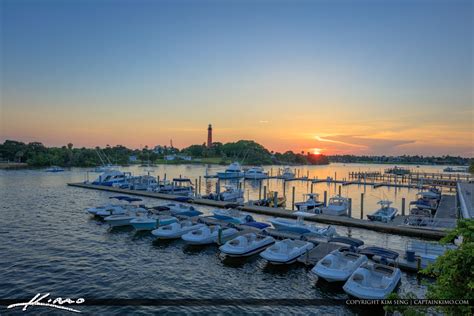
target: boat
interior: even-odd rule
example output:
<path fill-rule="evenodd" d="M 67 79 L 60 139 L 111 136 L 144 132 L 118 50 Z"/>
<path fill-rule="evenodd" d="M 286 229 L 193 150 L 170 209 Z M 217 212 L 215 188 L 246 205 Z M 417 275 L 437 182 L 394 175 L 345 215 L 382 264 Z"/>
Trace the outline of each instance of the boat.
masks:
<path fill-rule="evenodd" d="M 304 254 L 315 246 L 312 243 L 300 240 L 285 239 L 277 242 L 259 254 L 260 256 L 269 262 L 273 264 L 289 264 L 295 262 L 297 258 Z"/>
<path fill-rule="evenodd" d="M 390 221 L 394 218 L 398 211 L 396 208 L 390 207 L 390 205 L 394 202 L 387 200 L 380 200 L 377 204 L 382 205 L 380 206 L 382 207 L 372 214 L 367 215 L 368 219 L 372 221 L 379 221 L 384 222 L 386 223 Z"/>
<path fill-rule="evenodd" d="M 344 285 L 343 288 L 346 293 L 354 297 L 361 299 L 385 299 L 394 291 L 401 279 L 401 273 L 399 268 L 377 263 L 371 264 L 367 263 L 357 268 Z"/>
<path fill-rule="evenodd" d="M 129 188 L 133 190 L 151 191 L 158 186 L 158 183 L 156 178 L 152 176 L 148 175 L 143 175 L 145 176 L 140 176 L 131 178 L 128 182 L 129 184 Z"/>
<path fill-rule="evenodd" d="M 410 206 L 414 206 L 419 209 L 426 209 L 432 211 L 436 211 L 438 207 L 438 201 L 435 199 L 419 197 L 417 200 L 413 201 L 410 202 Z"/>
<path fill-rule="evenodd" d="M 239 210 L 233 209 L 217 209 L 212 211 L 213 215 L 212 217 L 216 218 L 216 219 L 235 224 L 242 224 L 255 221 L 252 216 L 241 212 Z"/>
<path fill-rule="evenodd" d="M 397 176 L 401 176 L 410 174 L 411 172 L 412 171 L 408 168 L 393 166 L 395 167 L 391 168 L 385 169 L 385 173 L 388 174 L 392 174 Z"/>
<path fill-rule="evenodd" d="M 241 168 L 241 165 L 237 162 L 232 162 L 227 168 L 224 172 L 217 172 L 217 177 L 220 179 L 233 179 L 240 178 L 244 177 L 244 173 Z"/>
<path fill-rule="evenodd" d="M 312 234 L 316 235 L 320 237 L 332 237 L 336 235 L 336 231 L 334 227 L 330 226 L 323 228 L 315 225 L 309 224 L 304 223 L 304 217 L 314 216 L 315 214 L 304 212 L 296 212 L 292 214 L 298 215 L 296 220 L 281 218 L 275 218 L 270 220 L 270 222 L 277 230 L 290 232 L 302 234 Z"/>
<path fill-rule="evenodd" d="M 406 257 L 407 261 L 414 261 L 419 257 L 421 268 L 426 268 L 430 264 L 434 263 L 438 257 L 443 255 L 447 250 L 452 250 L 457 248 L 457 246 L 453 244 L 443 244 L 431 242 L 427 242 L 419 240 L 409 240 L 406 245 Z M 409 254 L 411 251 L 411 257 Z"/>
<path fill-rule="evenodd" d="M 153 235 L 159 239 L 174 239 L 181 238 L 183 235 L 195 230 L 199 229 L 205 226 L 204 224 L 194 224 L 189 220 L 184 220 L 186 221 L 175 222 L 168 225 L 161 226 L 151 232 Z"/>
<path fill-rule="evenodd" d="M 222 228 L 218 225 L 209 226 L 205 226 L 187 233 L 181 237 L 186 243 L 194 245 L 203 245 L 215 243 L 222 244 L 226 240 L 236 235 L 239 232 L 234 228 Z"/>
<path fill-rule="evenodd" d="M 295 177 L 295 173 L 289 167 L 285 167 L 282 172 L 279 178 L 287 180 L 294 179 Z"/>
<path fill-rule="evenodd" d="M 162 210 L 169 210 L 172 215 L 175 216 L 183 216 L 192 217 L 202 215 L 203 213 L 197 210 L 192 206 L 179 203 L 168 203 L 163 206 L 159 207 Z"/>
<path fill-rule="evenodd" d="M 307 199 L 305 202 L 301 202 L 295 203 L 295 207 L 300 211 L 304 211 L 302 210 L 308 211 L 313 210 L 320 207 L 324 205 L 324 202 L 318 201 L 319 194 L 315 193 L 311 193 L 307 194 L 304 194 L 303 197 L 307 197 Z"/>
<path fill-rule="evenodd" d="M 244 177 L 245 179 L 254 180 L 259 180 L 268 178 L 268 173 L 265 173 L 262 167 L 253 167 L 245 171 Z"/>
<path fill-rule="evenodd" d="M 97 216 L 107 216 L 111 215 L 124 214 L 127 210 L 120 205 L 107 204 L 109 205 L 100 206 L 98 207 L 86 208 L 86 212 L 92 215 Z"/>
<path fill-rule="evenodd" d="M 117 170 L 108 170 L 100 174 L 98 178 L 92 182 L 93 185 L 114 186 L 124 184 L 126 183 L 129 175 L 129 173 L 125 173 Z"/>
<path fill-rule="evenodd" d="M 110 199 L 116 199 L 120 201 L 125 201 L 129 203 L 129 205 L 115 205 L 115 207 L 103 208 L 96 210 L 95 215 L 104 218 L 108 216 L 115 215 L 123 215 L 130 211 L 134 212 L 135 211 L 146 211 L 146 210 L 142 208 L 135 205 L 133 205 L 130 203 L 142 201 L 142 199 L 125 196 L 112 196 L 114 197 L 110 197 Z"/>
<path fill-rule="evenodd" d="M 160 182 L 160 184 L 152 190 L 155 192 L 165 194 L 184 196 L 188 197 L 193 195 L 194 190 L 193 185 L 190 179 L 186 178 L 174 178 L 171 183 L 167 181 Z"/>
<path fill-rule="evenodd" d="M 341 251 L 338 249 L 333 251 L 327 255 L 316 264 L 311 271 L 313 273 L 329 282 L 339 282 L 346 281 L 357 268 L 364 264 L 368 262 L 368 258 L 364 255 L 349 251 Z"/>
<path fill-rule="evenodd" d="M 148 214 L 147 216 L 141 216 L 133 219 L 129 222 L 134 228 L 134 229 L 138 231 L 149 230 L 153 230 L 158 227 L 168 225 L 178 221 L 177 218 L 169 215 Z"/>
<path fill-rule="evenodd" d="M 349 202 L 347 198 L 338 195 L 330 198 L 327 206 L 321 208 L 321 213 L 325 215 L 342 216 L 347 215 L 348 208 L 349 206 Z"/>
<path fill-rule="evenodd" d="M 253 202 L 253 204 L 258 206 L 275 207 L 275 191 L 270 191 L 269 193 L 268 191 L 266 198 L 258 200 Z M 286 197 L 282 196 L 277 196 L 277 203 L 276 207 L 284 207 L 286 203 Z"/>
<path fill-rule="evenodd" d="M 253 255 L 260 252 L 264 250 L 271 245 L 275 243 L 274 238 L 270 236 L 266 236 L 258 235 L 254 233 L 249 233 L 239 236 L 227 242 L 219 248 L 221 252 L 225 254 L 230 257 L 244 257 Z"/>
<path fill-rule="evenodd" d="M 237 188 L 236 186 L 232 185 L 226 185 L 224 186 L 225 190 L 224 191 L 217 193 L 212 193 L 206 196 L 203 196 L 203 198 L 208 199 L 219 201 L 232 202 L 236 202 L 240 203 L 244 201 L 244 194 L 243 190 Z"/>
<path fill-rule="evenodd" d="M 460 166 L 458 167 L 447 167 L 443 169 L 443 172 L 452 172 L 461 173 L 465 173 L 469 172 L 469 166 Z"/>
<path fill-rule="evenodd" d="M 54 172 L 52 173 L 58 172 L 62 172 L 65 170 L 62 168 L 57 166 L 53 166 L 45 170 L 47 172 Z"/>
<path fill-rule="evenodd" d="M 140 217 L 144 217 L 146 213 L 146 210 L 142 208 L 137 208 L 134 210 L 128 210 L 125 214 L 115 215 L 111 215 L 104 218 L 105 222 L 111 226 L 112 227 L 126 226 L 131 225 L 132 220 Z"/>

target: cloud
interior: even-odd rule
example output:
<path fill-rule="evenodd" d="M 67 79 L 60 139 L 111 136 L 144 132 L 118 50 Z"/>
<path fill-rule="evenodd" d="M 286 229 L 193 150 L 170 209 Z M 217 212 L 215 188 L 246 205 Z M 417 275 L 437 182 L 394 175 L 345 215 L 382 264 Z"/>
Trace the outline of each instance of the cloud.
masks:
<path fill-rule="evenodd" d="M 415 140 L 389 139 L 378 138 L 360 135 L 332 135 L 334 136 L 316 137 L 317 143 L 321 148 L 325 148 L 329 151 L 337 153 L 343 153 L 350 152 L 356 154 L 384 154 L 388 155 L 395 154 L 400 151 L 400 147 L 415 143 Z"/>

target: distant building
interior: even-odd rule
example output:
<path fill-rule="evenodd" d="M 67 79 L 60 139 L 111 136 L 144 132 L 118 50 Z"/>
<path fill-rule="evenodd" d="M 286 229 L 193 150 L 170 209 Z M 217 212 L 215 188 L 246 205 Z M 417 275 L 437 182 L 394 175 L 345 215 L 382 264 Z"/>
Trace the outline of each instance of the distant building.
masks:
<path fill-rule="evenodd" d="M 163 154 L 165 152 L 165 148 L 163 146 L 159 145 L 158 145 L 154 147 L 153 152 L 157 154 Z"/>
<path fill-rule="evenodd" d="M 182 155 L 170 154 L 172 155 L 167 155 L 163 158 L 168 161 L 179 160 L 191 161 L 192 159 L 192 157 L 186 155 Z"/>
<path fill-rule="evenodd" d="M 130 156 L 129 157 L 129 162 L 133 163 L 131 162 L 137 162 L 137 156 L 136 155 L 132 155 Z"/>
<path fill-rule="evenodd" d="M 168 161 L 171 161 L 176 159 L 176 155 L 174 154 L 170 155 L 168 155 L 164 156 L 164 159 Z"/>
<path fill-rule="evenodd" d="M 207 146 L 207 148 L 211 148 L 212 146 L 212 126 L 213 125 L 209 124 L 208 129 Z"/>

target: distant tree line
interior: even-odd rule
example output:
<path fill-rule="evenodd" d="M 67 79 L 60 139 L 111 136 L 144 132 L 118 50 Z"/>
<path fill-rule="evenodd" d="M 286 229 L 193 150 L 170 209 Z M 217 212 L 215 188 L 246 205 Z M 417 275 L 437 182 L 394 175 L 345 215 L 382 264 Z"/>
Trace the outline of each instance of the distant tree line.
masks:
<path fill-rule="evenodd" d="M 448 155 L 439 157 L 431 156 L 414 155 L 414 156 L 405 155 L 399 156 L 366 156 L 344 155 L 329 155 L 328 158 L 330 162 L 349 163 L 389 163 L 410 164 L 451 165 L 469 165 L 471 162 L 471 158 L 466 158 L 458 156 L 450 156 Z"/>
<path fill-rule="evenodd" d="M 193 145 L 181 150 L 172 147 L 160 146 L 158 151 L 147 148 L 133 150 L 121 145 L 112 147 L 108 145 L 104 148 L 74 148 L 72 143 L 59 147 L 47 147 L 39 142 L 33 142 L 26 144 L 22 142 L 7 139 L 0 147 L 0 160 L 5 161 L 26 163 L 30 166 L 38 167 L 55 165 L 69 167 L 84 167 L 97 166 L 103 163 L 109 163 L 123 165 L 128 164 L 133 160 L 129 159 L 134 156 L 133 162 L 154 163 L 168 155 L 181 153 L 196 158 L 219 158 L 223 161 L 234 160 L 239 161 L 244 164 L 257 165 L 280 164 L 328 164 L 329 162 L 326 156 L 307 153 L 296 153 L 289 151 L 282 153 L 277 153 L 268 150 L 254 141 L 244 140 L 224 144 L 217 142 L 210 148 L 205 145 Z"/>
<path fill-rule="evenodd" d="M 245 164 L 254 165 L 285 164 L 290 164 L 294 165 L 299 164 L 328 164 L 329 162 L 326 156 L 322 155 L 315 155 L 308 153 L 295 153 L 292 151 L 288 151 L 284 153 L 276 153 L 267 149 L 263 146 L 251 140 L 240 140 L 236 142 L 231 142 L 224 144 L 215 141 L 209 149 L 206 144 L 198 145 L 192 145 L 180 151 L 195 158 L 221 157 L 224 161 L 229 159 L 239 161 Z"/>

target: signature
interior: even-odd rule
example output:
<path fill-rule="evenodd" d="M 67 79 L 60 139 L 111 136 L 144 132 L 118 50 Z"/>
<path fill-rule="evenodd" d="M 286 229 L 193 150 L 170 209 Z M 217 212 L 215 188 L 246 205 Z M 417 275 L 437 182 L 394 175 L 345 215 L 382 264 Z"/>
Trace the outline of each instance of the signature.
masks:
<path fill-rule="evenodd" d="M 29 302 L 21 303 L 17 303 L 7 306 L 7 309 L 18 307 L 22 307 L 23 305 L 22 311 L 26 311 L 29 306 L 41 306 L 54 308 L 58 309 L 65 310 L 72 312 L 81 313 L 81 311 L 65 306 L 61 306 L 64 304 L 81 304 L 85 302 L 84 298 L 79 298 L 75 300 L 68 298 L 64 299 L 60 297 L 54 299 L 48 298 L 51 294 L 49 293 L 42 295 L 38 292 Z"/>

